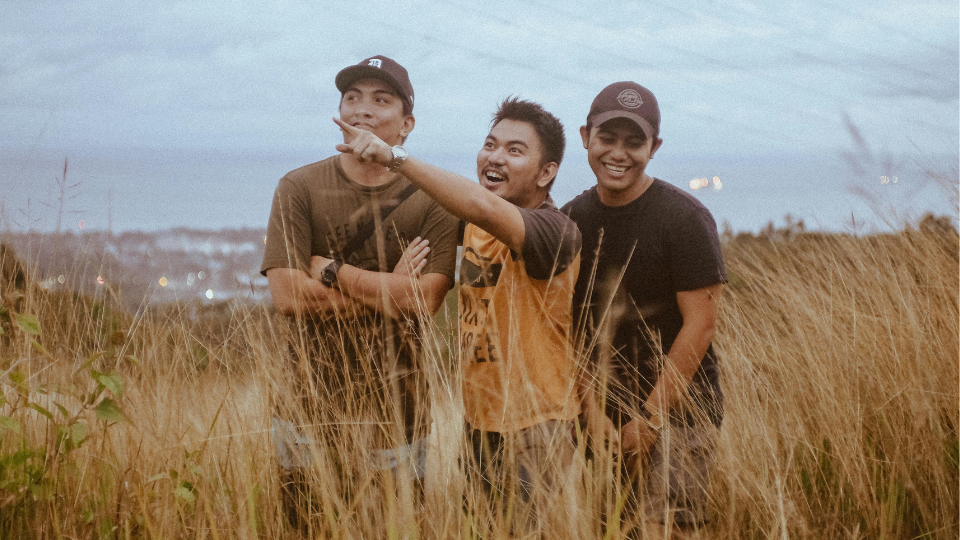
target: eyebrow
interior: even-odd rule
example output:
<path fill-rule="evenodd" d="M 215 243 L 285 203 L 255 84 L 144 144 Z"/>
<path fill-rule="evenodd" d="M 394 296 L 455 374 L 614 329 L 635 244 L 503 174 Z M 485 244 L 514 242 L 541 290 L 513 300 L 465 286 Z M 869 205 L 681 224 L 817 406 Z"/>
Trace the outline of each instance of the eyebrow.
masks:
<path fill-rule="evenodd" d="M 515 140 L 501 141 L 491 134 L 488 134 L 485 140 L 490 140 L 506 145 L 517 145 L 522 146 L 525 148 L 529 148 L 529 145 L 525 141 L 521 140 Z"/>
<path fill-rule="evenodd" d="M 389 90 L 383 89 L 378 89 L 373 91 L 374 95 L 385 95 L 394 97 L 400 99 L 395 93 Z M 343 93 L 345 94 L 351 92 L 362 93 L 360 89 L 355 86 L 351 86 Z"/>
<path fill-rule="evenodd" d="M 638 133 L 634 131 L 632 131 L 627 135 L 626 139 L 639 139 L 643 141 L 647 139 L 646 135 L 642 132 Z M 601 126 L 597 128 L 598 130 L 598 134 L 604 134 L 612 136 L 618 136 L 618 133 L 615 131 L 610 129 L 606 129 Z"/>

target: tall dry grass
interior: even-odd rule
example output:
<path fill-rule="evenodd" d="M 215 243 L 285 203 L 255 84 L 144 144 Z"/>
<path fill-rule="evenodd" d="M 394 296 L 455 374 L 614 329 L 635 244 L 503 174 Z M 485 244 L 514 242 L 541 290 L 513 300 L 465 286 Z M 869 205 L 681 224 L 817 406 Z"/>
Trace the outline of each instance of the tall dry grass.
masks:
<path fill-rule="evenodd" d="M 742 238 L 725 243 L 729 274 L 718 340 L 727 410 L 711 490 L 711 523 L 705 532 L 716 538 L 956 538 L 958 534 L 958 240 L 954 228 L 927 228 L 877 236 L 805 235 L 787 239 Z M 214 314 L 197 305 L 123 313 L 109 294 L 86 298 L 28 288 L 20 294 L 5 289 L 0 340 L 0 538 L 299 538 L 288 524 L 280 503 L 279 477 L 270 434 L 270 418 L 298 382 L 287 364 L 287 327 L 263 307 L 238 304 Z M 447 353 L 454 332 L 433 329 L 422 343 L 432 402 L 431 472 L 422 488 L 405 478 L 368 470 L 353 444 L 367 433 L 360 427 L 344 441 L 313 441 L 314 464 L 306 476 L 318 510 L 309 534 L 323 538 L 505 538 L 511 535 L 512 501 L 494 503 L 465 478 L 457 459 L 463 454 L 456 370 Z M 613 528 L 621 495 L 605 456 L 588 463 L 582 498 L 575 511 L 563 509 L 561 537 L 615 537 L 635 524 L 627 516 Z"/>
<path fill-rule="evenodd" d="M 861 238 L 845 235 L 803 235 L 786 242 L 738 242 L 726 247 L 731 276 L 719 331 L 727 412 L 714 491 L 719 529 L 727 537 L 830 538 L 953 538 L 957 536 L 958 349 L 958 253 L 956 231 L 951 227 L 921 229 Z"/>

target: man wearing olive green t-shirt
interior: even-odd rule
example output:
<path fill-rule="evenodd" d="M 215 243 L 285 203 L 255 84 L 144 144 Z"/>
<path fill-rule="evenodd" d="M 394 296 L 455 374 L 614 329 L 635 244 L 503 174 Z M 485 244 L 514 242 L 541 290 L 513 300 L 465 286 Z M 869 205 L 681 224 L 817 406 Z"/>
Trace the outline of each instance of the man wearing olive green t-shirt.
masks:
<path fill-rule="evenodd" d="M 273 200 L 261 272 L 267 276 L 274 306 L 292 322 L 291 348 L 296 371 L 294 390 L 307 418 L 301 423 L 319 427 L 313 448 L 336 448 L 339 459 L 385 471 L 405 462 L 413 476 L 422 477 L 425 457 L 424 437 L 429 415 L 426 399 L 426 381 L 416 349 L 418 320 L 436 313 L 453 281 L 456 252 L 457 220 L 399 174 L 377 164 L 348 155 L 337 155 L 288 173 L 280 181 Z M 390 58 L 375 56 L 340 71 L 335 82 L 342 95 L 339 107 L 341 121 L 368 130 L 399 145 L 414 128 L 413 90 L 405 69 Z M 302 475 L 311 461 L 305 431 L 279 419 L 273 423 L 280 464 L 288 475 Z M 298 511 L 294 503 L 286 511 Z"/>

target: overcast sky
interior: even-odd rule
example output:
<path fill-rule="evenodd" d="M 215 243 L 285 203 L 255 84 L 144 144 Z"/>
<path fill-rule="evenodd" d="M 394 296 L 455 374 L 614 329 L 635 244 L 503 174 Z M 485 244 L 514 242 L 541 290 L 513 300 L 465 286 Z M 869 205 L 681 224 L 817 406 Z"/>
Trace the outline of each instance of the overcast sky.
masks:
<path fill-rule="evenodd" d="M 332 79 L 341 68 L 380 53 L 407 66 L 415 89 L 417 126 L 407 145 L 411 152 L 449 163 L 466 162 L 459 171 L 469 175 L 496 103 L 511 93 L 540 102 L 565 122 L 568 140 L 567 176 L 575 177 L 556 198 L 567 199 L 591 184 L 577 131 L 595 94 L 610 82 L 631 79 L 654 91 L 662 108 L 663 173 L 686 174 L 680 163 L 714 158 L 729 170 L 725 185 L 736 185 L 736 163 L 755 168 L 785 156 L 830 159 L 853 153 L 868 166 L 847 172 L 879 182 L 880 175 L 899 172 L 888 164 L 927 159 L 955 175 L 958 136 L 958 5 L 956 1 L 764 1 L 554 2 L 528 0 L 450 1 L 268 2 L 213 0 L 191 2 L 43 1 L 0 1 L 0 182 L 5 224 L 49 226 L 53 218 L 23 207 L 51 201 L 65 155 L 72 160 L 70 180 L 83 182 L 69 215 L 88 218 L 93 227 L 105 227 L 104 205 L 109 206 L 111 223 L 118 228 L 254 226 L 265 222 L 271 191 L 284 171 L 330 155 L 340 134 L 330 120 L 340 99 Z M 197 208 L 197 186 L 206 181 L 213 200 Z M 713 175 L 708 168 L 668 180 L 682 187 L 695 175 Z M 217 199 L 238 211 L 217 211 Z"/>

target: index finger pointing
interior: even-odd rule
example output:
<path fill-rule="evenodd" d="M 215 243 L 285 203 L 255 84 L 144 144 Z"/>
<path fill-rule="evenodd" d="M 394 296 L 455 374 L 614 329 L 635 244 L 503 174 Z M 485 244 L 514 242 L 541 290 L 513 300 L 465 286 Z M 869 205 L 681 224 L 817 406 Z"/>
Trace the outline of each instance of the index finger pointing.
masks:
<path fill-rule="evenodd" d="M 351 135 L 355 135 L 359 133 L 358 129 L 344 122 L 338 118 L 332 117 L 333 121 L 346 133 Z"/>

